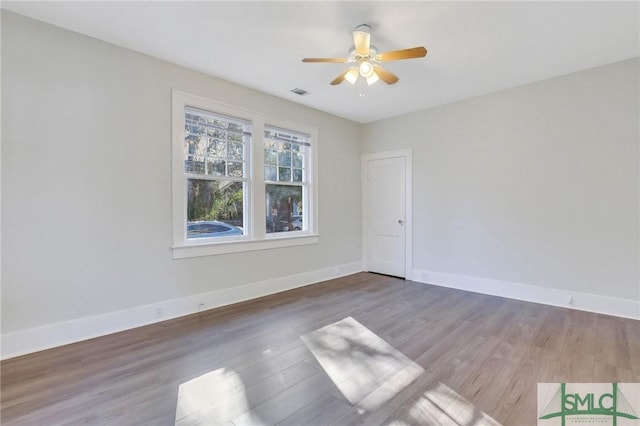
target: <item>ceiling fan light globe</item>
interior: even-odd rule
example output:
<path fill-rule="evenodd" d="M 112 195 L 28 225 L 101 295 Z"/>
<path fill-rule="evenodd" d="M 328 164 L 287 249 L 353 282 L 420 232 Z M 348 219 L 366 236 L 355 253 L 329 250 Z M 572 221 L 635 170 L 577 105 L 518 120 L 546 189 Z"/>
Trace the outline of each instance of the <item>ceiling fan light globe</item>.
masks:
<path fill-rule="evenodd" d="M 379 80 L 379 77 L 374 73 L 373 72 L 370 76 L 366 77 L 367 84 L 370 85 L 374 84 L 375 83 Z"/>
<path fill-rule="evenodd" d="M 366 78 L 368 78 L 372 75 L 374 75 L 373 67 L 371 63 L 367 61 L 362 61 L 359 66 L 359 71 L 362 76 Z"/>
<path fill-rule="evenodd" d="M 355 84 L 357 80 L 359 75 L 358 68 L 353 66 L 345 76 L 345 80 L 351 84 Z"/>

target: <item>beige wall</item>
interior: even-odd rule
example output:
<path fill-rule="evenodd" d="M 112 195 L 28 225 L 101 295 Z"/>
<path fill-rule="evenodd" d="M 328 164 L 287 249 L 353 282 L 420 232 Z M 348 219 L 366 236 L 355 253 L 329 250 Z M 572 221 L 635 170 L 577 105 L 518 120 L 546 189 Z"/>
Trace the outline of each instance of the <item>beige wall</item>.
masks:
<path fill-rule="evenodd" d="M 639 59 L 629 60 L 365 125 L 362 144 L 364 154 L 409 147 L 413 149 L 414 269 L 478 277 L 636 300 L 640 300 L 639 267 Z"/>
<path fill-rule="evenodd" d="M 360 125 L 221 80 L 8 12 L 2 11 L 2 333 L 135 307 L 260 281 L 360 261 L 360 184 L 359 179 Z M 320 243 L 307 246 L 178 260 L 171 259 L 171 89 L 176 89 L 318 128 Z"/>

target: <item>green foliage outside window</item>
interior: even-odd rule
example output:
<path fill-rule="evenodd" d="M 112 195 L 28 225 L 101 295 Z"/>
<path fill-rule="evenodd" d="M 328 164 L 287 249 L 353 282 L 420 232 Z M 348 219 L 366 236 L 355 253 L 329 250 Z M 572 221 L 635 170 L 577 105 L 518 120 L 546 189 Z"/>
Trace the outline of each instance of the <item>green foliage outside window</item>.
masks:
<path fill-rule="evenodd" d="M 189 179 L 187 211 L 189 222 L 195 221 L 212 220 L 224 221 L 238 226 L 242 226 L 243 211 L 243 183 L 239 182 L 215 180 L 207 180 Z"/>

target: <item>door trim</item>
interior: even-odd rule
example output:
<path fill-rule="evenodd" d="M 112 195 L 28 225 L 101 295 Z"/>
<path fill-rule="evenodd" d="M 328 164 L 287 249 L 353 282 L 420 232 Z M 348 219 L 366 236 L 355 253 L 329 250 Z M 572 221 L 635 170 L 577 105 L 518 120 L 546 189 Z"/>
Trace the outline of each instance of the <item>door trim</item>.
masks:
<path fill-rule="evenodd" d="M 366 154 L 361 155 L 361 195 L 362 217 L 362 266 L 364 271 L 368 271 L 367 258 L 367 233 L 369 213 L 366 208 L 367 204 L 367 195 L 366 191 L 367 177 L 367 162 L 371 160 L 378 160 L 402 157 L 405 159 L 405 260 L 405 269 L 404 278 L 407 280 L 412 280 L 413 239 L 412 190 L 412 148 L 405 149 Z"/>

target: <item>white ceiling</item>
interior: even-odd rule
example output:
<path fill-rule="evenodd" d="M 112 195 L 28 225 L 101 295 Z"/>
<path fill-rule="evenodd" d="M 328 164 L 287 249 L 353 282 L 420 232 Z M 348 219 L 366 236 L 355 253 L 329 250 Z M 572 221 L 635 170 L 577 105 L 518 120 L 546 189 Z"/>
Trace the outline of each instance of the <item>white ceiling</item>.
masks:
<path fill-rule="evenodd" d="M 361 123 L 365 123 L 604 64 L 640 55 L 640 2 L 625 2 L 344 2 L 301 1 L 297 2 L 52 2 L 3 2 L 2 8 L 103 40 Z M 423 45 L 430 51 L 426 58 L 389 62 L 383 65 L 401 78 L 393 87 L 380 82 L 365 88 L 365 98 L 358 96 L 358 88 L 347 83 L 332 87 L 328 83 L 345 69 L 345 64 L 307 64 L 300 62 L 303 57 L 346 57 L 352 42 L 351 31 L 362 22 L 372 26 L 372 42 L 381 52 Z M 309 91 L 305 97 L 289 93 L 294 87 Z"/>

